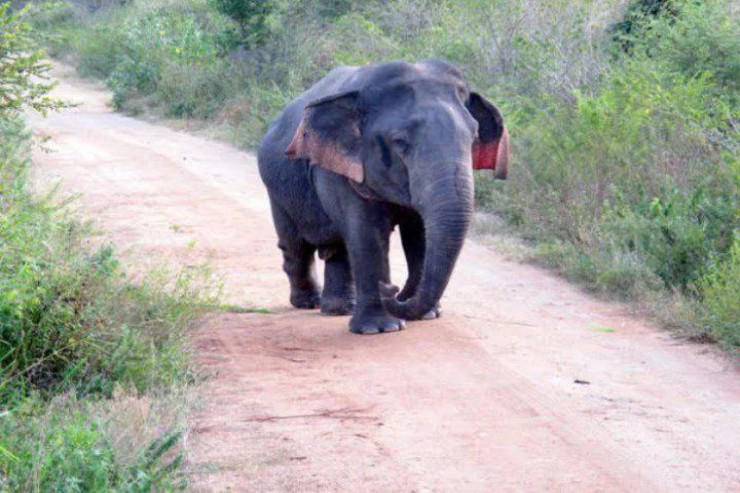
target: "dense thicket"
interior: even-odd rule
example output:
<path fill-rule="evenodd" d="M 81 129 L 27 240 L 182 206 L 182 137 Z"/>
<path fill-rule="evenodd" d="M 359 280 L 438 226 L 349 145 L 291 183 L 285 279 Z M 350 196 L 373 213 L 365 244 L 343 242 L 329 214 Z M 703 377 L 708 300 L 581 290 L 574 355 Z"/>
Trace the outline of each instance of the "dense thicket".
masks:
<path fill-rule="evenodd" d="M 130 1 L 126 6 L 104 5 L 92 16 L 72 7 L 61 7 L 37 19 L 56 56 L 68 56 L 83 74 L 107 79 L 117 106 L 129 111 L 158 110 L 169 116 L 207 119 L 219 125 L 235 143 L 255 147 L 269 122 L 288 101 L 334 66 L 397 59 L 445 58 L 457 64 L 474 86 L 503 108 L 515 148 L 511 180 L 502 184 L 480 179 L 477 195 L 480 206 L 497 214 L 534 248 L 536 258 L 595 289 L 664 307 L 671 323 L 735 346 L 740 344 L 738 257 L 740 220 L 739 165 L 740 16 L 730 1 L 517 0 L 399 0 L 354 2 L 277 0 L 259 1 Z"/>

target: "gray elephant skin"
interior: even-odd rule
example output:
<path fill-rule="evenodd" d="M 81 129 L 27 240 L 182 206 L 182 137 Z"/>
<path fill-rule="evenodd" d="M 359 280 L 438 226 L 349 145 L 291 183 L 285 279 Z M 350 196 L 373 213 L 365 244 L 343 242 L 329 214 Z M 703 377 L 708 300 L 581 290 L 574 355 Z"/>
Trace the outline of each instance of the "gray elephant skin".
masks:
<path fill-rule="evenodd" d="M 508 158 L 508 137 L 500 111 L 479 94 L 471 91 L 458 70 L 448 62 L 433 60 L 416 63 L 395 62 L 358 67 L 337 67 L 289 105 L 270 127 L 260 146 L 258 156 L 260 174 L 267 189 L 284 262 L 283 267 L 290 281 L 290 301 L 294 307 L 309 309 L 319 308 L 326 315 L 351 315 L 350 332 L 366 335 L 403 329 L 405 321 L 439 317 L 439 301 L 449 281 L 471 221 L 474 194 L 473 169 L 494 169 L 496 178 L 506 178 Z M 390 233 L 398 225 L 409 274 L 402 290 L 390 284 L 388 256 Z M 315 253 L 326 263 L 323 292 L 315 279 Z"/>

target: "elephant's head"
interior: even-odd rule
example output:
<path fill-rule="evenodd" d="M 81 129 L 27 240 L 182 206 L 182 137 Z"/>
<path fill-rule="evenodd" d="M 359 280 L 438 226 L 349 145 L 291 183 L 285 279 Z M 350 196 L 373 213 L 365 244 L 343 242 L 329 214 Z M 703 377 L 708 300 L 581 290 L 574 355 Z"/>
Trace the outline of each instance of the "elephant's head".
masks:
<path fill-rule="evenodd" d="M 354 90 L 333 95 L 310 103 L 305 109 L 303 118 L 286 152 L 289 157 L 309 159 L 312 163 L 347 177 L 360 192 L 369 190 L 370 194 L 386 201 L 414 209 L 424 221 L 426 246 L 422 278 L 415 296 L 405 301 L 398 300 L 389 289 L 382 290 L 384 305 L 392 315 L 409 320 L 418 319 L 435 306 L 445 289 L 468 230 L 473 208 L 473 169 L 493 169 L 497 178 L 506 178 L 508 159 L 508 137 L 500 111 L 479 94 L 470 91 L 457 70 L 445 62 L 431 61 L 417 64 L 395 63 L 369 67 L 361 84 Z"/>

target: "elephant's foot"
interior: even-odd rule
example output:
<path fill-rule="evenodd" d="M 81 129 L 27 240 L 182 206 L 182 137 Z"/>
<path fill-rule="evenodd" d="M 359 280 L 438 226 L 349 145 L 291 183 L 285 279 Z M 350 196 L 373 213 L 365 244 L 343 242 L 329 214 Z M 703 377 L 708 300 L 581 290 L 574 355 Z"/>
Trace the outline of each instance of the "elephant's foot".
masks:
<path fill-rule="evenodd" d="M 320 307 L 320 293 L 316 290 L 302 290 L 300 291 L 291 291 L 290 302 L 295 308 L 302 309 L 315 309 Z"/>
<path fill-rule="evenodd" d="M 321 300 L 321 312 L 323 315 L 334 316 L 350 315 L 353 311 L 355 306 L 355 299 L 351 296 L 341 296 L 327 295 L 325 294 Z"/>
<path fill-rule="evenodd" d="M 441 317 L 442 313 L 442 310 L 440 304 L 437 304 L 436 306 L 426 313 L 421 317 L 421 320 L 433 320 Z"/>
<path fill-rule="evenodd" d="M 376 313 L 355 314 L 350 321 L 350 332 L 357 334 L 367 335 L 397 331 L 402 330 L 405 326 L 405 321 L 392 316 L 384 312 Z"/>

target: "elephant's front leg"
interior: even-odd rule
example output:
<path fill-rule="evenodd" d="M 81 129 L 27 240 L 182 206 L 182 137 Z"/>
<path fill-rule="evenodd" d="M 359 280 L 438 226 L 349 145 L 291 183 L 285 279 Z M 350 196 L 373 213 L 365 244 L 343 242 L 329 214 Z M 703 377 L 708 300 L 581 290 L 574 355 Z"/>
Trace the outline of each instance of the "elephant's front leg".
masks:
<path fill-rule="evenodd" d="M 423 223 L 421 217 L 415 213 L 402 222 L 399 226 L 402 244 L 407 262 L 408 270 L 408 277 L 405 286 L 398 295 L 399 301 L 406 301 L 415 295 L 422 276 L 425 251 L 425 235 Z M 438 304 L 423 316 L 421 320 L 428 320 L 437 318 L 441 316 L 441 306 Z"/>
<path fill-rule="evenodd" d="M 350 259 L 351 266 L 356 288 L 356 303 L 355 312 L 350 321 L 350 331 L 359 334 L 373 334 L 400 330 L 405 326 L 405 322 L 389 314 L 380 301 L 379 282 L 389 283 L 390 279 L 390 271 L 388 261 L 389 240 L 391 229 L 390 221 L 376 210 L 365 210 L 366 214 L 348 222 L 345 232 L 345 240 Z M 365 209 L 372 209 L 366 203 Z"/>

